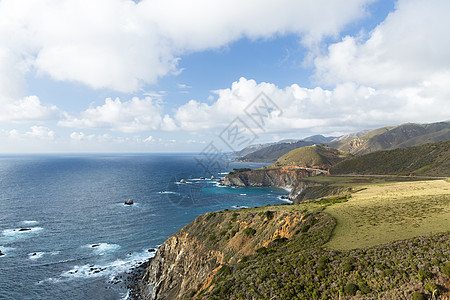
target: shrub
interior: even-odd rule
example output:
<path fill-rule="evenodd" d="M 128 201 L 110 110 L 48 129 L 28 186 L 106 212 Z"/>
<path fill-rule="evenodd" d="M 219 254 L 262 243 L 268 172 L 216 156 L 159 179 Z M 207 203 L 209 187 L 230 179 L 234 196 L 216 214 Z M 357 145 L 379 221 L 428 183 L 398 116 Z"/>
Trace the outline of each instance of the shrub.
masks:
<path fill-rule="evenodd" d="M 269 249 L 265 247 L 260 247 L 262 248 L 259 248 L 255 251 L 259 254 L 265 255 L 270 253 L 274 251 L 273 250 L 269 250 Z"/>
<path fill-rule="evenodd" d="M 253 236 L 256 232 L 256 230 L 250 227 L 246 228 L 242 231 L 249 236 Z"/>
<path fill-rule="evenodd" d="M 439 294 L 439 290 L 437 286 L 433 283 L 429 282 L 431 283 L 428 283 L 424 286 L 425 290 L 426 290 L 432 294 L 438 295 Z"/>
<path fill-rule="evenodd" d="M 359 289 L 359 288 L 356 284 L 352 283 L 347 284 L 344 288 L 344 293 L 348 295 L 354 296 Z"/>
<path fill-rule="evenodd" d="M 216 216 L 216 215 L 215 211 L 214 213 L 211 213 L 207 215 L 206 220 L 212 219 L 211 218 Z"/>
<path fill-rule="evenodd" d="M 353 269 L 353 265 L 350 263 L 346 263 L 342 265 L 343 270 L 346 272 L 351 272 Z"/>
<path fill-rule="evenodd" d="M 230 266 L 226 265 L 222 265 L 222 266 L 219 272 L 220 275 L 225 275 L 225 276 L 233 274 L 232 273 L 232 268 Z"/>
<path fill-rule="evenodd" d="M 419 270 L 418 274 L 418 278 L 421 282 L 422 281 L 426 279 L 430 279 L 432 278 L 432 274 L 429 271 L 425 270 Z"/>
<path fill-rule="evenodd" d="M 446 262 L 441 268 L 441 272 L 446 275 L 450 277 L 450 261 Z"/>
<path fill-rule="evenodd" d="M 414 294 L 413 292 L 412 299 L 413 300 L 425 300 L 425 296 L 421 293 L 419 292 L 415 292 Z"/>

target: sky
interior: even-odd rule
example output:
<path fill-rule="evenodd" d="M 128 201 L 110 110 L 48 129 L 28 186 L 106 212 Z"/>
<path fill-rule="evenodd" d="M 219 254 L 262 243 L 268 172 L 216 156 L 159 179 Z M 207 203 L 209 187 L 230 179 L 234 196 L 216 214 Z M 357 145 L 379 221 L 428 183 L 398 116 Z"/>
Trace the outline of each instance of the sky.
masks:
<path fill-rule="evenodd" d="M 234 0 L 0 0 L 0 153 L 159 152 L 200 152 L 212 146 L 224 151 L 237 150 L 251 143 L 271 142 L 289 138 L 297 139 L 317 134 L 332 136 L 409 122 L 426 123 L 450 120 L 450 17 L 450 0 L 400 0 L 396 1 L 354 0 L 276 0 Z M 267 107 L 263 118 L 254 114 L 258 107 Z M 231 141 L 230 128 L 244 138 Z"/>

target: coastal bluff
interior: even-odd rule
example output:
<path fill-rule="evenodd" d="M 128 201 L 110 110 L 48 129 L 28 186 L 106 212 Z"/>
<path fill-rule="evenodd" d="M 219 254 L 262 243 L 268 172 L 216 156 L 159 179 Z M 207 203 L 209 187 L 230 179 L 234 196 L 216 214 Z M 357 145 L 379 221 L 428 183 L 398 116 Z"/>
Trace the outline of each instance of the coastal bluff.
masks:
<path fill-rule="evenodd" d="M 320 184 L 306 181 L 303 179 L 327 174 L 327 171 L 320 169 L 296 167 L 292 166 L 284 166 L 286 167 L 256 169 L 239 172 L 230 172 L 225 178 L 223 184 L 226 186 L 249 187 L 276 187 L 285 188 L 290 190 L 289 199 L 293 201 L 304 191 L 310 187 L 321 185 Z"/>
<path fill-rule="evenodd" d="M 226 272 L 228 266 L 257 253 L 258 249 L 264 249 L 282 240 L 289 239 L 299 232 L 302 225 L 322 220 L 333 223 L 332 219 L 325 214 L 317 215 L 306 215 L 304 211 L 291 209 L 287 211 L 284 205 L 274 208 L 259 208 L 207 213 L 198 217 L 191 223 L 170 237 L 159 247 L 155 256 L 150 262 L 137 287 L 138 299 L 187 299 L 201 294 L 210 292 L 214 286 L 213 279 L 216 274 Z"/>

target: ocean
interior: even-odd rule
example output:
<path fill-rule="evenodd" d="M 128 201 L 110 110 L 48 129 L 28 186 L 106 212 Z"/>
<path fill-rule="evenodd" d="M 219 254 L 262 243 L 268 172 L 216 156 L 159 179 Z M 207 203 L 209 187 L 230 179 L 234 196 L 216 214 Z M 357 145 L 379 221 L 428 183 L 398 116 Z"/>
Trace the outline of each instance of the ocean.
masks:
<path fill-rule="evenodd" d="M 124 278 L 137 266 L 154 255 L 153 251 L 172 234 L 195 219 L 198 215 L 212 211 L 283 203 L 279 196 L 288 194 L 284 190 L 273 188 L 235 188 L 219 186 L 198 162 L 200 157 L 190 154 L 87 155 L 42 155 L 0 156 L 0 250 L 4 255 L 0 256 L 0 299 L 127 299 L 128 292 Z M 234 168 L 258 168 L 264 164 L 231 162 L 225 170 L 216 170 L 215 177 L 221 177 Z M 126 199 L 132 199 L 134 204 L 130 206 L 123 204 Z M 186 184 L 179 184 L 180 179 L 186 179 Z"/>

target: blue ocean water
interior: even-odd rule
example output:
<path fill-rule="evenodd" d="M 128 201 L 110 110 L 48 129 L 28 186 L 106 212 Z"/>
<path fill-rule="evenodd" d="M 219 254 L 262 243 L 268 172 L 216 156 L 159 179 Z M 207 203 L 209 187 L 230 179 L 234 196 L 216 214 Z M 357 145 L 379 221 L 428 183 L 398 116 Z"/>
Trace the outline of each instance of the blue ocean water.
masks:
<path fill-rule="evenodd" d="M 192 154 L 152 154 L 148 155 L 48 155 L 26 156 L 0 156 L 0 250 L 6 255 L 0 256 L 0 299 L 127 299 L 127 290 L 123 278 L 134 267 L 153 255 L 147 250 L 157 248 L 165 239 L 190 222 L 200 214 L 211 211 L 282 203 L 279 196 L 288 192 L 279 189 L 265 188 L 240 188 L 220 187 L 215 180 L 200 180 L 200 176 L 206 176 L 205 171 Z M 259 164 L 232 162 L 224 172 L 236 168 L 249 167 L 253 168 L 263 166 Z M 125 199 L 132 199 L 135 204 L 131 206 L 124 205 Z M 178 184 L 181 177 L 187 180 L 186 184 Z M 225 176 L 219 172 L 214 177 Z"/>

